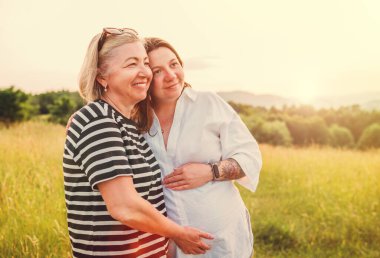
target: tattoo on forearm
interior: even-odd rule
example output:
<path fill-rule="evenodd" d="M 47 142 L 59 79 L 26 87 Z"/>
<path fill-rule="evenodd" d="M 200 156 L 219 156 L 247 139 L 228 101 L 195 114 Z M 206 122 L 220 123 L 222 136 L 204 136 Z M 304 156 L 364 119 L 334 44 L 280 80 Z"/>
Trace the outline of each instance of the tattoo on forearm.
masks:
<path fill-rule="evenodd" d="M 239 179 L 245 176 L 244 172 L 236 160 L 230 158 L 225 160 L 218 162 L 218 166 L 220 175 L 219 179 L 216 180 L 221 181 L 232 180 Z"/>

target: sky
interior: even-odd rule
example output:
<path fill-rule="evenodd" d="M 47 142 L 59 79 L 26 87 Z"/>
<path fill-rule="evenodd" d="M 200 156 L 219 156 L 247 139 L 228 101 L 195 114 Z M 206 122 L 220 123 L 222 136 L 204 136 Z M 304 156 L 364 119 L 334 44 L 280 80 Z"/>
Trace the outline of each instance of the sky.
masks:
<path fill-rule="evenodd" d="M 52 0 L 0 0 L 0 87 L 15 86 L 29 93 L 38 93 L 50 90 L 77 90 L 77 78 L 88 44 L 94 35 L 101 32 L 103 27 L 128 27 L 136 29 L 141 36 L 158 36 L 168 41 L 177 49 L 185 64 L 186 79 L 196 90 L 225 91 L 240 90 L 258 94 L 271 94 L 300 99 L 306 101 L 318 96 L 354 94 L 361 92 L 374 92 L 380 90 L 380 1 L 376 0 L 193 0 L 125 0 L 121 1 L 71 0 L 60 1 Z"/>

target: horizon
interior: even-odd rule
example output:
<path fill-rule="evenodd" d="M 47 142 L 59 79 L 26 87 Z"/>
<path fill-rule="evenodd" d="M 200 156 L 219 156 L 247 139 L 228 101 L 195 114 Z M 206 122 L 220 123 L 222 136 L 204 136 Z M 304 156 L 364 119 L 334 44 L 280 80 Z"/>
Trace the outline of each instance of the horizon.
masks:
<path fill-rule="evenodd" d="M 143 0 L 139 2 L 111 1 L 106 5 L 87 0 L 78 2 L 72 0 L 63 2 L 42 0 L 27 2 L 17 0 L 10 2 L 0 2 L 0 15 L 2 22 L 0 26 L 0 34 L 3 39 L 0 43 L 0 87 L 13 86 L 31 94 L 62 90 L 76 91 L 78 74 L 90 39 L 105 26 L 136 28 L 142 36 L 157 36 L 168 40 L 177 50 L 184 61 L 185 67 L 186 79 L 195 89 L 219 92 L 224 91 L 243 91 L 259 95 L 272 95 L 298 99 L 308 102 L 324 96 L 342 96 L 372 92 L 379 92 L 380 86 L 380 15 L 380 2 L 373 0 L 332 2 L 328 1 L 308 2 L 297 0 L 264 2 L 239 0 L 233 2 L 218 0 L 203 2 L 199 0 L 188 2 L 180 0 L 166 0 L 159 3 Z M 14 28 L 23 28 L 20 32 Z"/>

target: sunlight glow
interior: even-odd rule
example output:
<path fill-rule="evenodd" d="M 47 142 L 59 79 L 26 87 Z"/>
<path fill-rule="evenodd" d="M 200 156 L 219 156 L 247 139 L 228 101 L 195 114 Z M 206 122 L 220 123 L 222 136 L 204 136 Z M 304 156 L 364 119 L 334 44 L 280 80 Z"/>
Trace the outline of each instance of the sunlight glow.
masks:
<path fill-rule="evenodd" d="M 296 94 L 295 95 L 298 100 L 303 104 L 312 104 L 312 103 L 315 99 L 317 96 L 317 88 L 315 84 L 311 82 L 305 82 L 301 84 L 300 85 Z"/>

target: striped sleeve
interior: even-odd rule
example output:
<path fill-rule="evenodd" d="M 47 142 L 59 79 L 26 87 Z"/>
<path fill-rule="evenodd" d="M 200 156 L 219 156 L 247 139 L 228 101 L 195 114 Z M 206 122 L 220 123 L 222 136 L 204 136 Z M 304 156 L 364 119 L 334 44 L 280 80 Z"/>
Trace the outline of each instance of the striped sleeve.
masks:
<path fill-rule="evenodd" d="M 118 126 L 114 120 L 108 117 L 96 117 L 88 122 L 82 129 L 75 147 L 74 160 L 79 164 L 82 171 L 84 171 L 93 190 L 97 192 L 97 184 L 120 176 L 133 176 L 132 170 L 129 163 L 123 143 L 122 135 Z"/>

